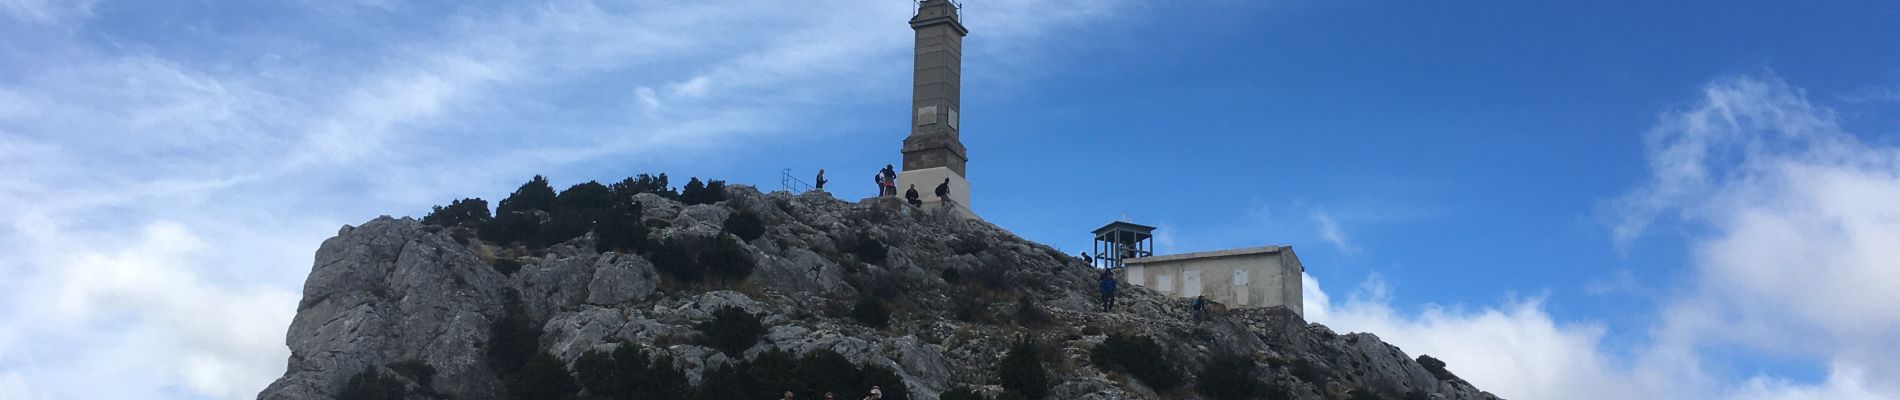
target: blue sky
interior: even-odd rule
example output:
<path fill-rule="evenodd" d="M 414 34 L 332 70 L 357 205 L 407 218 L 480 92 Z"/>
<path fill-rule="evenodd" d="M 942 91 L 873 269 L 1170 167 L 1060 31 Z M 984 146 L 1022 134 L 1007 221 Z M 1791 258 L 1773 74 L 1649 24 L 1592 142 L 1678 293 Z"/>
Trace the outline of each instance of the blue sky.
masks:
<path fill-rule="evenodd" d="M 975 210 L 988 220 L 1035 240 L 1073 250 L 1087 246 L 1087 230 L 1121 217 L 1162 227 L 1161 250 L 1175 252 L 1290 243 L 1309 268 L 1309 316 L 1338 330 L 1373 332 L 1413 354 L 1433 354 L 1480 387 L 1513 398 L 1900 398 L 1900 298 L 1889 290 L 1900 274 L 1900 132 L 1900 4 L 1879 1 L 1479 2 L 1319 1 L 968 0 L 962 120 Z M 13 278 L 0 282 L 0 399 L 113 398 L 249 398 L 282 371 L 284 333 L 315 247 L 338 228 L 385 214 L 420 216 L 432 205 L 469 195 L 497 200 L 533 174 L 547 174 L 559 185 L 651 172 L 714 177 L 775 190 L 784 167 L 804 178 L 826 167 L 841 198 L 856 199 L 874 193 L 862 177 L 896 160 L 907 120 L 910 57 L 907 1 L 555 1 L 406 3 L 393 1 L 167 2 L 0 0 L 0 170 L 0 270 Z M 1137 160 L 1131 168 L 1104 168 L 1108 160 Z"/>

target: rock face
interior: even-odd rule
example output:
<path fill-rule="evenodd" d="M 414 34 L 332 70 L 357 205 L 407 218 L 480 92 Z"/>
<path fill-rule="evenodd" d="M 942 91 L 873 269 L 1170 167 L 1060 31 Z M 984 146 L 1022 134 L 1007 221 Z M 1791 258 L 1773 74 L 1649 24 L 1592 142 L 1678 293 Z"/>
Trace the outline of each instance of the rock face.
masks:
<path fill-rule="evenodd" d="M 1442 380 L 1398 349 L 1366 333 L 1339 335 L 1281 308 L 1236 310 L 1196 324 L 1186 303 L 1136 286 L 1123 291 L 1116 312 L 1099 311 L 1094 271 L 1053 248 L 1025 240 L 988 223 L 914 209 L 892 198 L 846 203 L 821 192 L 761 194 L 753 188 L 734 185 L 720 203 L 688 206 L 651 194 L 635 195 L 653 242 L 675 237 L 724 235 L 720 224 L 733 213 L 752 213 L 765 221 L 766 234 L 741 246 L 758 264 L 747 280 L 722 287 L 673 283 L 642 255 L 595 252 L 591 234 L 521 256 L 495 261 L 497 247 L 444 228 L 386 216 L 340 232 L 321 246 L 286 341 L 292 352 L 285 375 L 258 394 L 261 400 L 333 399 L 356 372 L 416 359 L 434 368 L 433 391 L 459 400 L 501 399 L 507 393 L 485 355 L 493 322 L 503 317 L 511 293 L 518 294 L 521 311 L 541 326 L 541 347 L 570 366 L 584 353 L 631 341 L 671 356 L 694 385 L 710 370 L 735 361 L 733 356 L 697 343 L 694 326 L 728 305 L 758 314 L 768 332 L 740 357 L 749 358 L 772 349 L 801 353 L 828 348 L 856 363 L 882 365 L 903 377 L 913 398 L 932 399 L 953 387 L 966 386 L 991 395 L 1001 391 L 996 367 L 1015 338 L 1031 338 L 1057 353 L 1047 362 L 1053 399 L 1203 398 L 1195 389 L 1204 365 L 1215 355 L 1235 355 L 1259 362 L 1254 378 L 1294 399 L 1326 399 L 1368 394 L 1393 399 L 1495 399 L 1453 376 Z M 1103 342 L 1108 332 L 1152 336 L 1188 384 L 1159 394 L 1126 374 L 1106 372 L 1092 362 L 1089 350 Z M 852 303 L 865 296 L 891 304 L 890 326 L 872 329 L 851 318 Z M 520 264 L 512 274 L 501 273 L 495 264 Z"/>

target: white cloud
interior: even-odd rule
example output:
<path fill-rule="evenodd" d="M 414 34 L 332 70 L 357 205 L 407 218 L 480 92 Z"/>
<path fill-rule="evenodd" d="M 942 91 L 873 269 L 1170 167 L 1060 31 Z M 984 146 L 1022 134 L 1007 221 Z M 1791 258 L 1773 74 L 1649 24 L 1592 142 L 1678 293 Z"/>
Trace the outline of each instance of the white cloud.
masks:
<path fill-rule="evenodd" d="M 289 26 L 326 26 L 375 40 L 328 44 L 333 35 L 275 30 L 226 35 L 230 40 L 153 41 L 75 22 L 90 15 L 93 3 L 0 0 L 0 11 L 44 31 L 50 54 L 0 47 L 0 60 L 26 60 L 19 78 L 0 82 L 0 171 L 0 255 L 0 274 L 20 278 L 0 281 L 0 398 L 249 398 L 282 372 L 287 351 L 281 342 L 312 252 L 338 225 L 502 187 L 526 175 L 598 160 L 751 144 L 730 138 L 803 131 L 830 119 L 823 113 L 880 97 L 901 99 L 908 86 L 906 66 L 910 39 L 903 4 L 841 0 L 810 2 L 600 2 L 573 0 L 457 8 L 450 12 L 382 1 L 310 2 Z M 992 43 L 1030 44 L 1056 27 L 1104 17 L 1122 0 L 1078 6 L 1027 0 L 985 2 L 992 11 L 1060 17 L 972 25 Z M 223 26 L 204 15 L 172 15 L 178 24 L 216 30 Z M 992 59 L 1022 59 L 991 48 L 979 50 Z M 361 22 L 407 20 L 398 27 Z"/>
<path fill-rule="evenodd" d="M 1606 348 L 1604 325 L 1559 321 L 1544 310 L 1544 298 L 1508 299 L 1496 306 L 1464 308 L 1428 305 L 1416 313 L 1394 308 L 1376 277 L 1344 302 L 1334 302 L 1310 277 L 1305 281 L 1308 318 L 1347 331 L 1370 331 L 1413 354 L 1429 354 L 1447 361 L 1453 372 L 1506 398 L 1577 399 L 1595 398 L 1900 399 L 1900 304 L 1891 286 L 1900 276 L 1900 184 L 1900 148 L 1869 145 L 1842 129 L 1835 112 L 1810 102 L 1803 91 L 1773 77 L 1731 77 L 1710 82 L 1694 105 L 1667 114 L 1645 135 L 1652 174 L 1647 185 L 1615 200 L 1606 208 L 1612 236 L 1621 247 L 1663 224 L 1681 225 L 1695 273 L 1683 287 L 1663 301 L 1640 341 L 1627 347 Z M 1825 374 L 1819 382 L 1804 382 L 1763 372 L 1745 379 L 1723 378 L 1741 372 L 1718 361 L 1740 356 L 1792 363 L 1818 359 Z M 1620 274 L 1603 291 L 1643 284 Z"/>
<path fill-rule="evenodd" d="M 61 24 L 73 20 L 90 16 L 95 2 L 91 0 L 0 0 L 0 10 L 19 21 L 34 24 Z"/>

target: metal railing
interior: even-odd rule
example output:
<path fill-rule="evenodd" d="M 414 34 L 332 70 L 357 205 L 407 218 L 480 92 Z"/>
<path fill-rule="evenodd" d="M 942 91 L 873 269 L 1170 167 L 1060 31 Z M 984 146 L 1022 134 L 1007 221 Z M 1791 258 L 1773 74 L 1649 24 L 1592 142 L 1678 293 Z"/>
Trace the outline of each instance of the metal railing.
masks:
<path fill-rule="evenodd" d="M 961 13 L 963 7 L 960 1 L 950 0 L 951 3 L 956 11 L 956 19 L 960 22 L 964 22 L 962 12 Z M 914 17 L 919 14 L 923 0 L 912 0 L 912 16 Z"/>
<path fill-rule="evenodd" d="M 794 177 L 791 168 L 786 168 L 782 170 L 781 185 L 781 190 L 794 194 L 804 193 L 813 189 L 812 185 L 806 183 Z"/>

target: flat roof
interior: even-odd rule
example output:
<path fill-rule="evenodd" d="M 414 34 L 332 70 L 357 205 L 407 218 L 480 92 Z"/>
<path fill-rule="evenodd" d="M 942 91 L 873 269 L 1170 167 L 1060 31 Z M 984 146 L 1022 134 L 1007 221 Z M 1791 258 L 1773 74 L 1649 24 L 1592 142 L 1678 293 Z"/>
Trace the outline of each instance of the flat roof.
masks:
<path fill-rule="evenodd" d="M 1230 257 L 1291 251 L 1290 246 L 1270 245 L 1266 246 L 1232 249 L 1147 257 L 1128 259 L 1123 263 L 1132 264 L 1144 264 L 1196 259 Z"/>
<path fill-rule="evenodd" d="M 1099 228 L 1093 231 L 1093 234 L 1100 235 L 1107 231 L 1117 228 L 1121 228 L 1135 230 L 1144 233 L 1151 232 L 1157 228 L 1124 221 L 1114 221 Z"/>

